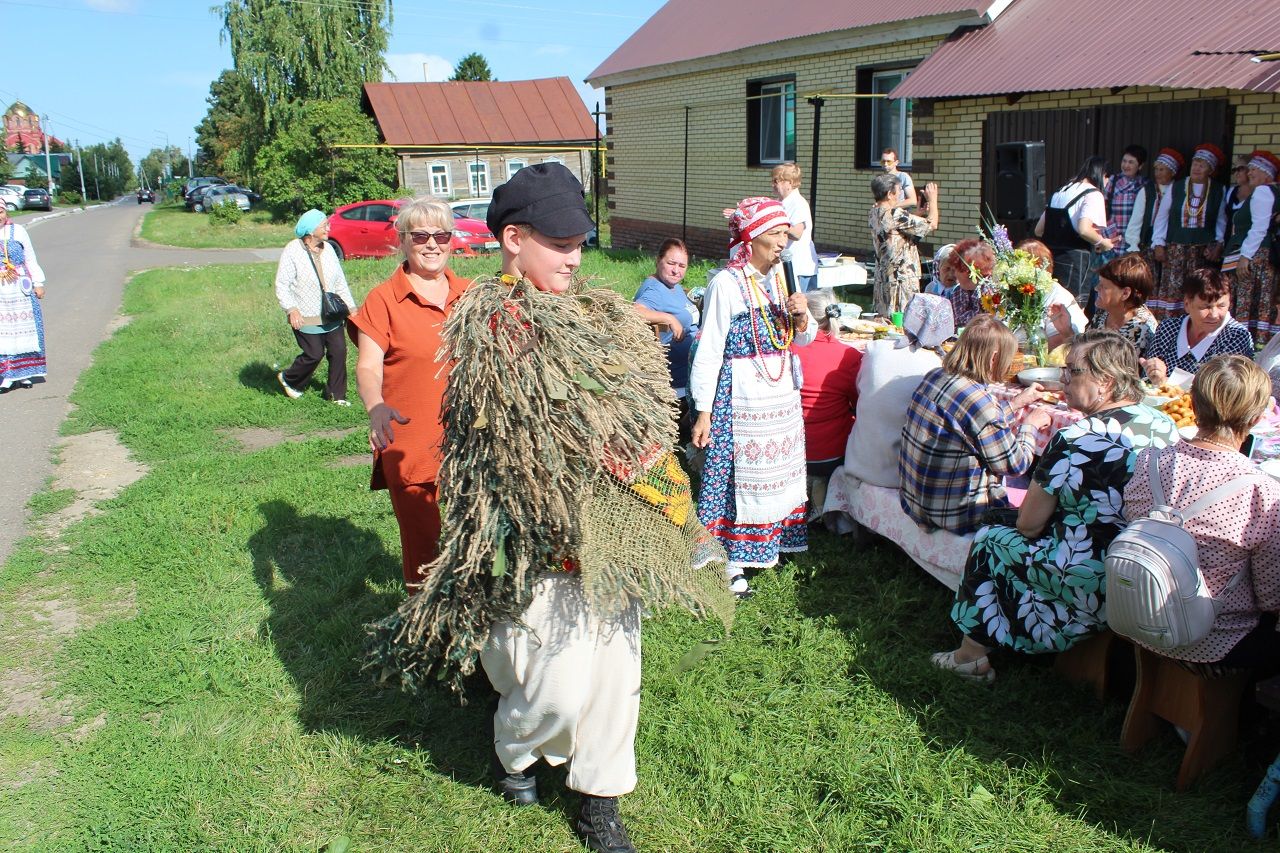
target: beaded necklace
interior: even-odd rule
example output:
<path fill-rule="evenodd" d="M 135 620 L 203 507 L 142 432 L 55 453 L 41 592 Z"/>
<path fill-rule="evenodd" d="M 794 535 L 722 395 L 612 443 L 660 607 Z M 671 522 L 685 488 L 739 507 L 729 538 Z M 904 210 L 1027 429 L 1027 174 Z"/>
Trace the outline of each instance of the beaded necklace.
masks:
<path fill-rule="evenodd" d="M 780 382 L 786 369 L 786 359 L 779 359 L 779 369 L 776 377 L 771 373 L 763 353 L 759 326 L 763 326 L 768 341 L 780 354 L 789 349 L 794 338 L 794 325 L 789 315 L 782 311 L 781 328 L 774 312 L 778 310 L 769 294 L 760 286 L 755 277 L 742 268 L 743 283 L 742 292 L 747 304 L 755 353 L 753 360 L 758 372 L 772 384 Z M 775 271 L 774 278 L 775 292 L 781 291 L 781 283 Z"/>
<path fill-rule="evenodd" d="M 1193 193 L 1193 187 L 1198 186 L 1191 182 L 1191 178 L 1186 178 L 1183 211 L 1183 221 L 1184 227 L 1193 228 L 1203 227 L 1205 208 L 1209 195 L 1211 181 L 1205 181 L 1202 192 L 1197 198 Z"/>

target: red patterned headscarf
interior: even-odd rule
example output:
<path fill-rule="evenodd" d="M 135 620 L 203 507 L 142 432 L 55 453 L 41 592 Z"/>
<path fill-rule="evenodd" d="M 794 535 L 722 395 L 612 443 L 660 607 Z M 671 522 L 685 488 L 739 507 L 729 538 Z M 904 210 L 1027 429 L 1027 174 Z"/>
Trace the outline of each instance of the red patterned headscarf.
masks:
<path fill-rule="evenodd" d="M 775 199 L 764 197 L 753 197 L 742 200 L 735 208 L 726 210 L 725 215 L 729 222 L 730 238 L 729 249 L 730 255 L 729 268 L 741 268 L 746 266 L 750 258 L 750 241 L 779 225 L 790 225 L 789 219 L 781 203 Z"/>

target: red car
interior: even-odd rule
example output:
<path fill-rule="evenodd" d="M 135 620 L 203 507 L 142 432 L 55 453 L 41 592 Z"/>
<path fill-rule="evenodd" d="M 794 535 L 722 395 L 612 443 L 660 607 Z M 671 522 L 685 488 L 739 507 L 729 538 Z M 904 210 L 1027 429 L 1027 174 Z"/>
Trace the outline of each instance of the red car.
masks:
<path fill-rule="evenodd" d="M 399 247 L 395 222 L 400 207 L 405 201 L 401 199 L 364 201 L 341 206 L 329 217 L 330 232 L 328 239 L 340 259 L 351 258 L 381 258 L 395 253 Z M 484 225 L 476 220 L 458 219 L 455 225 L 455 232 L 451 242 L 451 253 L 468 257 L 475 255 L 473 244 L 486 240 L 469 236 L 479 228 L 490 242 L 493 238 Z"/>

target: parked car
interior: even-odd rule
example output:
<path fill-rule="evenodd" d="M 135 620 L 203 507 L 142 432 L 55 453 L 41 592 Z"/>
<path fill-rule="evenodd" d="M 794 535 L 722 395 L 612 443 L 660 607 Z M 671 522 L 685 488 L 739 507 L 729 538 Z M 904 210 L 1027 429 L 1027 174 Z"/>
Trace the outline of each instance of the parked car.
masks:
<path fill-rule="evenodd" d="M 455 215 L 454 234 L 469 246 L 474 252 L 495 251 L 499 248 L 499 242 L 483 220 Z"/>
<path fill-rule="evenodd" d="M 224 184 L 228 183 L 225 179 L 213 176 L 202 176 L 189 179 L 184 186 L 183 191 L 184 198 L 191 193 L 195 189 L 209 185 Z"/>
<path fill-rule="evenodd" d="M 340 259 L 351 258 L 381 258 L 395 253 L 399 249 L 395 220 L 403 199 L 362 201 L 338 207 L 329 218 L 330 229 L 329 241 Z M 466 256 L 474 256 L 475 252 L 456 232 L 451 241 L 451 253 Z"/>
<path fill-rule="evenodd" d="M 487 213 L 490 202 L 489 198 L 474 197 L 456 200 L 448 203 L 455 217 L 465 217 L 479 220 L 483 222 L 487 222 Z"/>
<path fill-rule="evenodd" d="M 248 188 L 237 184 L 227 184 L 225 186 L 241 193 L 249 199 L 251 205 L 256 205 L 260 203 L 262 198 L 260 194 L 255 192 Z"/>
<path fill-rule="evenodd" d="M 143 188 L 139 187 L 136 192 L 137 203 L 141 206 L 144 202 L 155 203 L 155 192 L 148 188 Z"/>
<path fill-rule="evenodd" d="M 215 206 L 228 201 L 232 202 L 242 211 L 250 210 L 251 205 L 247 196 L 232 185 L 216 185 L 207 188 L 203 195 L 197 202 L 194 208 L 195 212 L 207 212 Z"/>
<path fill-rule="evenodd" d="M 51 196 L 46 188 L 29 188 L 24 191 L 24 209 L 38 209 L 51 211 L 53 206 Z"/>
<path fill-rule="evenodd" d="M 24 199 L 25 187 L 14 186 L 10 185 L 4 185 L 0 187 L 0 202 L 4 205 L 7 210 L 12 211 L 21 210 L 24 206 Z"/>

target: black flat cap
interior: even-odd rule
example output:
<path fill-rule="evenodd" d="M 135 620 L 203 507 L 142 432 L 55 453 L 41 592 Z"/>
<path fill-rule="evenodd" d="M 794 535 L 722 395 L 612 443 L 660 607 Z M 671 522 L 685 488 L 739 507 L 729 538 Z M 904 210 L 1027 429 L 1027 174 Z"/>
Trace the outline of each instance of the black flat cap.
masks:
<path fill-rule="evenodd" d="M 495 189 L 489 206 L 486 221 L 491 232 L 500 239 L 500 230 L 507 224 L 527 224 L 540 233 L 553 238 L 564 238 L 585 234 L 595 227 L 585 207 L 583 186 L 570 170 L 560 163 L 541 163 L 521 168 L 506 182 Z"/>

